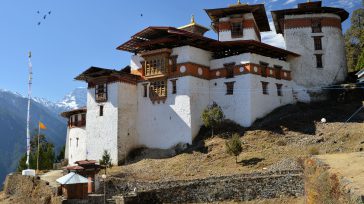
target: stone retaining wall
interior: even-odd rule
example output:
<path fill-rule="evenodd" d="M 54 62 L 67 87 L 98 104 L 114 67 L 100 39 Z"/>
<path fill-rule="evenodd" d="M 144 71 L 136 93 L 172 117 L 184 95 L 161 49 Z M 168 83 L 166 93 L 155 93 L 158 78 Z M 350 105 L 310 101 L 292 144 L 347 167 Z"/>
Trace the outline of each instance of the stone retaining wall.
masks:
<path fill-rule="evenodd" d="M 301 171 L 283 171 L 285 172 L 262 173 L 226 176 L 220 177 L 215 177 L 204 179 L 198 179 L 186 181 L 145 182 L 133 182 L 113 177 L 108 180 L 107 185 L 107 196 L 110 197 L 121 194 L 125 195 L 130 192 L 135 188 L 138 193 L 134 200 L 136 203 L 173 203 L 196 202 L 208 202 L 230 200 L 236 200 L 241 201 L 265 198 L 276 198 L 282 196 L 303 196 L 304 190 L 303 176 Z"/>

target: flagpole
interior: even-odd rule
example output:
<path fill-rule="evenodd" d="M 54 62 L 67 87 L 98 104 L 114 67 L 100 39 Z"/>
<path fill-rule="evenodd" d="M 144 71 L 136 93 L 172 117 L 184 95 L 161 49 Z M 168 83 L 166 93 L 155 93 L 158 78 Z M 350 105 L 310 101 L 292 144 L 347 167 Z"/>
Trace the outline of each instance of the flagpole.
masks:
<path fill-rule="evenodd" d="M 38 139 L 37 144 L 38 142 L 37 147 L 37 173 L 39 173 L 39 151 L 40 149 L 39 144 L 40 130 L 40 123 L 38 123 Z"/>
<path fill-rule="evenodd" d="M 28 98 L 27 115 L 27 150 L 27 158 L 26 163 L 27 169 L 29 169 L 29 165 L 30 147 L 30 132 L 29 128 L 30 118 L 30 110 L 31 98 L 31 94 L 32 76 L 32 70 L 31 57 L 31 53 L 30 51 L 28 56 L 29 64 L 29 74 L 28 91 Z"/>

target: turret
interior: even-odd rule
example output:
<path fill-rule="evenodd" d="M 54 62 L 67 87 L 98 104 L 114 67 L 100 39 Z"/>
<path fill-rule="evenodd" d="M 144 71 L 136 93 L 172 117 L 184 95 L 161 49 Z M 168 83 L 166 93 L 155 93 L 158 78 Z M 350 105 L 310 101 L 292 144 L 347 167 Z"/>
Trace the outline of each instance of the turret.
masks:
<path fill-rule="evenodd" d="M 212 21 L 212 27 L 214 31 L 218 34 L 219 41 L 226 41 L 249 40 L 255 40 L 260 42 L 261 40 L 260 32 L 270 31 L 269 24 L 265 9 L 264 4 L 250 5 L 238 1 L 237 4 L 233 4 L 225 8 L 209 9 L 205 10 L 209 16 Z"/>
<path fill-rule="evenodd" d="M 347 70 L 345 52 L 341 23 L 347 19 L 349 14 L 343 8 L 323 7 L 321 1 L 314 2 L 300 3 L 297 8 L 284 10 L 272 11 L 272 15 L 277 33 L 283 34 L 287 50 L 300 54 L 301 57 L 290 60 L 293 80 L 300 86 L 306 87 L 311 98 L 310 100 L 315 100 L 313 95 L 317 96 L 317 92 L 322 91 L 322 87 L 341 82 L 345 80 L 347 74 Z"/>

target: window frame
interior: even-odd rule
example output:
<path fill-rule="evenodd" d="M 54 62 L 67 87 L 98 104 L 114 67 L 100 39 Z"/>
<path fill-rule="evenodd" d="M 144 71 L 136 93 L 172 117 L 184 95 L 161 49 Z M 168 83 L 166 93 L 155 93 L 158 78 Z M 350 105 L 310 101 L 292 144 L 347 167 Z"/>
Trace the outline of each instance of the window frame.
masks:
<path fill-rule="evenodd" d="M 261 81 L 262 87 L 262 91 L 263 95 L 269 95 L 268 87 L 269 83 L 270 82 Z"/>
<path fill-rule="evenodd" d="M 316 68 L 323 68 L 323 54 L 315 54 L 316 60 Z"/>
<path fill-rule="evenodd" d="M 269 65 L 270 64 L 262 61 L 260 61 L 259 64 L 261 68 L 261 76 L 263 77 L 267 77 L 267 72 Z"/>
<path fill-rule="evenodd" d="M 235 81 L 231 81 L 233 82 L 225 82 L 226 88 L 226 95 L 234 95 L 234 87 Z"/>
<path fill-rule="evenodd" d="M 282 76 L 281 72 L 283 68 L 282 66 L 278 65 L 274 65 L 275 73 L 275 78 L 280 80 L 281 78 L 282 80 Z"/>
<path fill-rule="evenodd" d="M 100 105 L 99 108 L 99 115 L 100 117 L 104 116 L 104 105 Z"/>
<path fill-rule="evenodd" d="M 170 59 L 172 63 L 171 64 L 171 72 L 175 72 L 178 71 L 177 66 L 177 60 L 178 56 L 177 55 L 174 55 L 170 56 Z"/>
<path fill-rule="evenodd" d="M 314 49 L 317 50 L 323 50 L 322 41 L 322 37 L 324 36 L 313 36 L 314 42 Z"/>
<path fill-rule="evenodd" d="M 244 35 L 243 29 L 244 30 L 243 26 L 243 22 L 230 22 L 230 28 L 231 34 L 231 38 L 242 38 Z"/>
<path fill-rule="evenodd" d="M 235 74 L 234 72 L 235 64 L 236 63 L 226 63 L 228 64 L 224 64 L 225 69 L 226 73 L 226 78 L 234 78 Z"/>
<path fill-rule="evenodd" d="M 106 83 L 99 83 L 101 84 L 96 84 L 95 87 L 95 101 L 99 103 L 102 102 L 106 102 L 108 99 L 108 84 Z"/>
<path fill-rule="evenodd" d="M 172 79 L 174 80 L 170 80 L 172 84 L 172 94 L 177 94 L 177 82 L 176 84 L 177 80 L 178 79 Z"/>
<path fill-rule="evenodd" d="M 143 85 L 143 97 L 146 98 L 148 97 L 148 84 L 146 83 L 144 84 Z"/>
<path fill-rule="evenodd" d="M 276 83 L 277 91 L 277 96 L 283 96 L 283 94 L 282 90 L 283 84 Z"/>
<path fill-rule="evenodd" d="M 314 19 L 311 21 L 311 25 L 312 33 L 322 33 L 322 23 L 321 19 Z"/>

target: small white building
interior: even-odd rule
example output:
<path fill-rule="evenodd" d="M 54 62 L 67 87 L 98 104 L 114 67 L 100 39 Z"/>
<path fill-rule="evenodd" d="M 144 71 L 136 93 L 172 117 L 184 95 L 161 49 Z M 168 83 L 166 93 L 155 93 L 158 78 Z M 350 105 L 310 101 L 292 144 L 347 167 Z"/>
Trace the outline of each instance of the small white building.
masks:
<path fill-rule="evenodd" d="M 226 117 L 245 127 L 251 126 L 256 119 L 263 117 L 278 107 L 300 101 L 318 100 L 321 93 L 320 87 L 344 80 L 346 73 L 344 47 L 342 43 L 341 22 L 347 18 L 345 9 L 321 7 L 321 2 L 300 4 L 297 9 L 272 12 L 278 33 L 285 32 L 285 38 L 288 51 L 261 42 L 260 32 L 271 31 L 264 4 L 253 5 L 241 4 L 232 5 L 226 8 L 208 9 L 206 11 L 212 21 L 212 28 L 218 35 L 218 41 L 203 36 L 208 29 L 196 23 L 194 19 L 187 25 L 179 28 L 169 27 L 149 27 L 137 33 L 128 41 L 121 45 L 117 49 L 133 53 L 130 65 L 122 70 L 115 70 L 92 67 L 75 78 L 88 83 L 86 126 L 81 131 L 69 126 L 67 141 L 67 151 L 70 164 L 75 160 L 90 159 L 100 160 L 105 149 L 110 152 L 113 163 L 121 163 L 131 149 L 142 146 L 153 148 L 170 148 L 180 143 L 192 143 L 202 124 L 201 113 L 208 105 L 215 102 L 222 108 Z M 320 21 L 321 32 L 312 34 L 311 27 Z M 75 149 L 74 138 L 83 137 L 82 145 Z M 318 67 L 320 61 L 314 57 L 319 55 L 324 56 L 322 67 Z M 315 50 L 311 47 L 319 48 L 317 39 L 321 39 L 322 50 Z M 296 19 L 293 24 L 303 22 L 303 24 L 290 28 L 292 19 Z M 326 15 L 334 24 L 326 23 Z M 68 112 L 67 116 L 71 120 L 74 114 Z M 312 87 L 318 90 L 313 96 Z"/>

